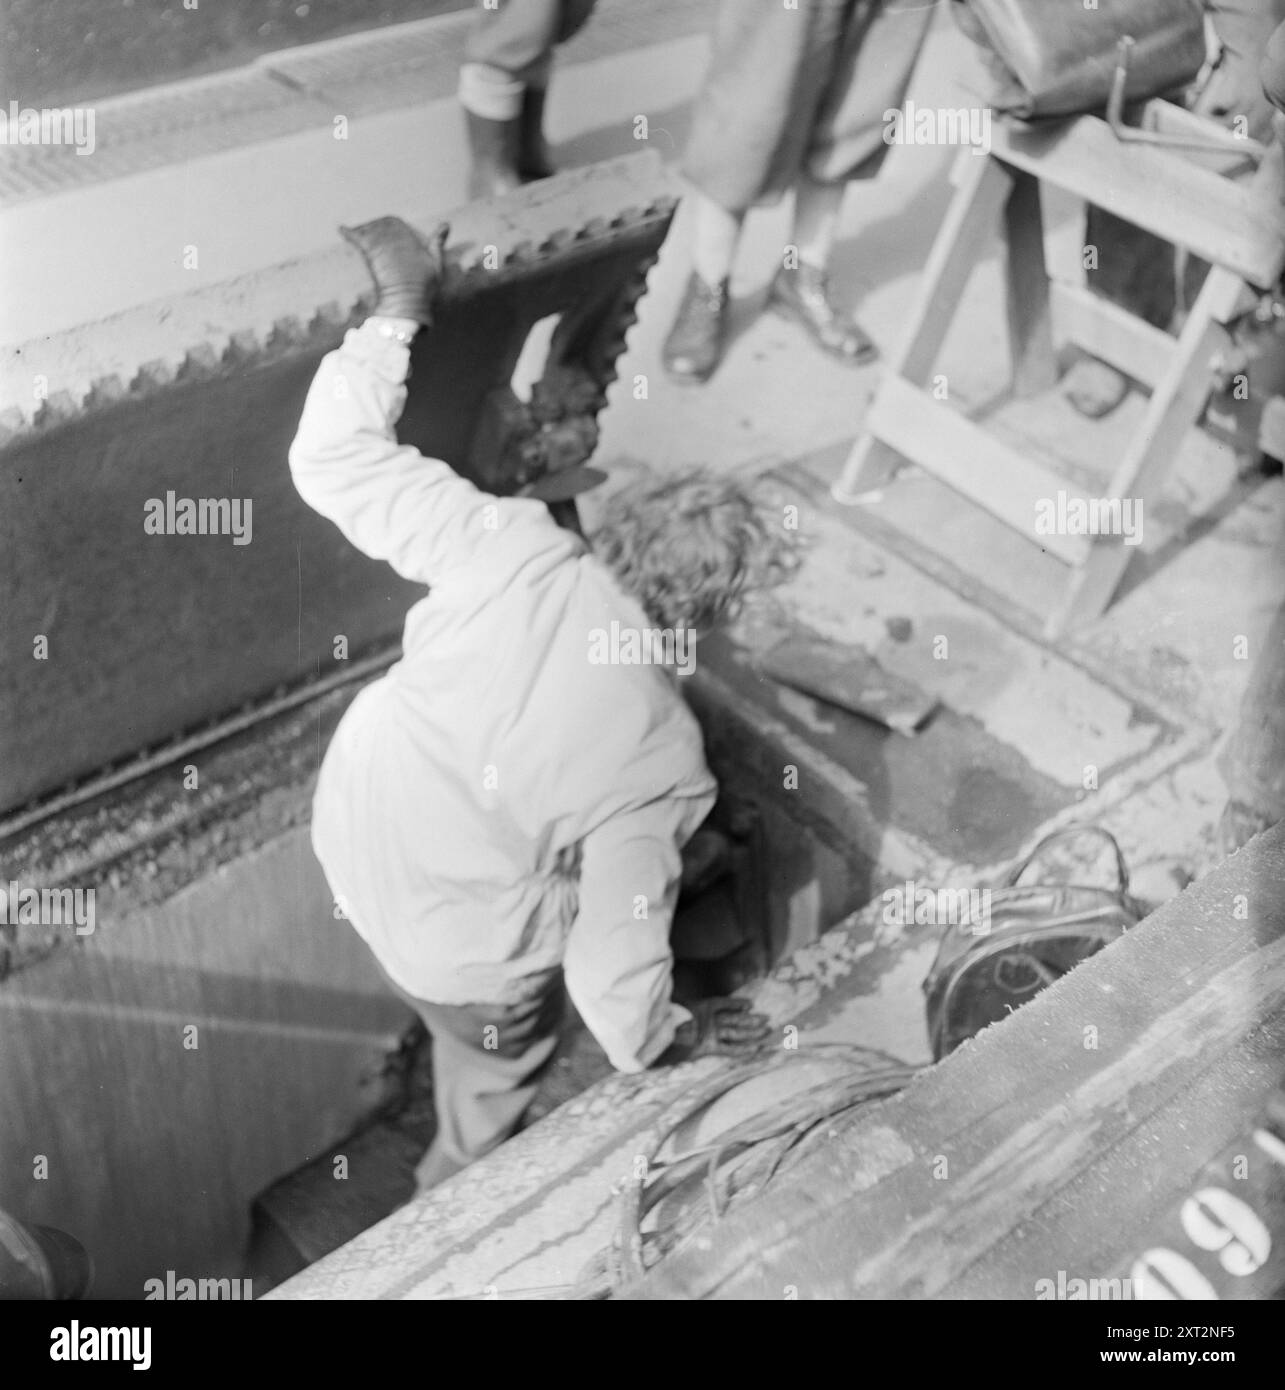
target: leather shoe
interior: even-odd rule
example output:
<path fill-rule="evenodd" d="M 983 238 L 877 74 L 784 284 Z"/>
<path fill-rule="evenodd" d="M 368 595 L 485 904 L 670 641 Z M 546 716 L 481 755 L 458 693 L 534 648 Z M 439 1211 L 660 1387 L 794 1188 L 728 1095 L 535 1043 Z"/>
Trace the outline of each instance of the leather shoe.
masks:
<path fill-rule="evenodd" d="M 533 181 L 551 177 L 556 171 L 543 130 L 546 93 L 544 88 L 528 87 L 524 93 L 519 125 L 518 173 L 524 181 Z"/>
<path fill-rule="evenodd" d="M 522 186 L 523 180 L 518 168 L 521 139 L 521 117 L 516 116 L 508 120 L 495 120 L 480 116 L 466 108 L 464 112 L 471 158 L 469 197 L 474 200 L 506 195 Z"/>
<path fill-rule="evenodd" d="M 853 364 L 861 364 L 874 360 L 878 354 L 876 345 L 855 321 L 841 317 L 829 299 L 827 272 L 802 262 L 795 270 L 779 270 L 769 293 L 769 303 L 776 311 L 801 324 L 823 350 Z"/>

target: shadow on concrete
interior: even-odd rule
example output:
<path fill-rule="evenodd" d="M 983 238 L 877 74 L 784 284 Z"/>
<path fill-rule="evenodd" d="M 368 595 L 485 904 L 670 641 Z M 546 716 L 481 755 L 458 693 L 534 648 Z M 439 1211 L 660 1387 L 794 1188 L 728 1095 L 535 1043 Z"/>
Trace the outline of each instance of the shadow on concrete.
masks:
<path fill-rule="evenodd" d="M 1151 553 L 1138 553 L 1133 556 L 1112 598 L 1113 605 L 1117 605 L 1136 589 L 1156 576 L 1188 550 L 1192 545 L 1213 532 L 1263 486 L 1272 480 L 1260 473 L 1253 476 L 1240 478 L 1207 510 L 1192 518 Z"/>

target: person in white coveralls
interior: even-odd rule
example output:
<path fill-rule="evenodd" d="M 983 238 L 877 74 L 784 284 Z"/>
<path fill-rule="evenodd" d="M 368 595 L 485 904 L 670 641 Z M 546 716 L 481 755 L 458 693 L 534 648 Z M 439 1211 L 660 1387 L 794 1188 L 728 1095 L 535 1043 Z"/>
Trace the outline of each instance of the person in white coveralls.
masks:
<path fill-rule="evenodd" d="M 743 999 L 703 1000 L 685 1009 L 672 999 L 670 925 L 683 871 L 681 850 L 713 807 L 717 786 L 706 765 L 700 730 L 667 666 L 591 661 L 595 632 L 706 629 L 724 617 L 743 593 L 783 573 L 789 554 L 749 492 L 704 474 L 624 491 L 613 500 L 595 550 L 533 497 L 496 497 L 396 438 L 414 334 L 431 321 L 446 228 L 427 241 L 394 217 L 343 232 L 364 253 L 379 293 L 374 313 L 321 362 L 288 459 L 298 493 L 361 550 L 430 589 L 406 617 L 402 660 L 355 698 L 327 750 L 315 795 L 312 838 L 333 894 L 395 988 L 415 1006 L 431 1034 L 438 1131 L 416 1174 L 422 1191 L 514 1134 L 556 1047 L 564 988 L 615 1068 L 627 1073 L 713 1051 L 752 1051 L 768 1027 Z"/>

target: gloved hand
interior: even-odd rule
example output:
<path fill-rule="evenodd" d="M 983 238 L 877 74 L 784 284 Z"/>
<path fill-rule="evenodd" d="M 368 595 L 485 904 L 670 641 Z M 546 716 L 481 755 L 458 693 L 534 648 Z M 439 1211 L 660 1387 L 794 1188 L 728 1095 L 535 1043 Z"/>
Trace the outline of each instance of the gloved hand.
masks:
<path fill-rule="evenodd" d="M 432 305 L 444 268 L 444 248 L 449 229 L 445 223 L 438 224 L 427 240 L 403 220 L 394 216 L 385 216 L 355 227 L 340 227 L 341 234 L 362 254 L 379 295 L 373 313 L 385 317 L 411 319 L 427 326 L 433 322 Z"/>
<path fill-rule="evenodd" d="M 681 1026 L 670 1049 L 664 1054 L 662 1061 L 669 1064 L 712 1055 L 747 1056 L 757 1051 L 769 1035 L 770 1025 L 766 1016 L 751 1010 L 749 1000 L 738 997 L 715 997 L 687 1005 L 694 1018 Z"/>

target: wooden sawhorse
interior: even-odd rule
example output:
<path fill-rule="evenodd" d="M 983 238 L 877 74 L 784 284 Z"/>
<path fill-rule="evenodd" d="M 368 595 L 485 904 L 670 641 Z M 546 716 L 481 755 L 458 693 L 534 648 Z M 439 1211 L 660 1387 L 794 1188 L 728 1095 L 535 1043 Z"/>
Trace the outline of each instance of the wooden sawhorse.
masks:
<path fill-rule="evenodd" d="M 1210 394 L 1215 360 L 1231 346 L 1230 325 L 1277 285 L 1285 262 L 1282 149 L 1244 142 L 1246 152 L 1185 158 L 1173 148 L 1122 140 L 1104 119 L 1088 115 L 1032 125 L 995 121 L 989 154 L 961 149 L 952 178 L 956 191 L 924 270 L 901 346 L 889 359 L 863 429 L 832 492 L 838 502 L 855 503 L 887 481 L 903 458 L 911 460 L 1068 565 L 1069 581 L 1044 630 L 1051 637 L 1104 612 L 1133 554 L 1121 535 L 1036 534 L 1036 503 L 1073 490 L 1053 470 L 1002 442 L 948 406 L 928 389 L 935 360 L 970 276 L 1002 215 L 1007 245 L 1006 294 L 1014 395 L 1033 395 L 1055 384 L 1054 316 L 1062 335 L 1151 389 L 1149 408 L 1110 478 L 1106 499 L 1157 498 L 1187 430 L 1200 419 Z M 1212 268 L 1176 338 L 1080 286 L 1050 280 L 1046 268 L 1039 184 L 1058 186 L 1209 261 Z M 1140 129 L 1174 139 L 1228 138 L 1212 123 L 1161 100 L 1146 103 Z M 1253 167 L 1254 157 L 1262 160 L 1251 178 L 1238 180 L 1225 175 Z"/>

